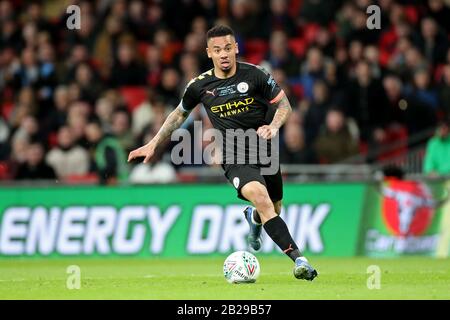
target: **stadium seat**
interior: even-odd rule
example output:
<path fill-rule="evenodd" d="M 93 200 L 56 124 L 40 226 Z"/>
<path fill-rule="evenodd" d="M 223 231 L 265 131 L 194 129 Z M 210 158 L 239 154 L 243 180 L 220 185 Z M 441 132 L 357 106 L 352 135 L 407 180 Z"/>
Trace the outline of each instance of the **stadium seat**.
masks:
<path fill-rule="evenodd" d="M 419 19 L 419 14 L 417 8 L 417 6 L 412 5 L 408 5 L 403 7 L 403 11 L 407 20 L 411 23 L 411 24 L 416 25 Z"/>
<path fill-rule="evenodd" d="M 266 41 L 258 39 L 249 39 L 244 42 L 244 46 L 245 56 L 258 54 L 264 56 L 267 52 L 269 48 L 269 44 Z"/>
<path fill-rule="evenodd" d="M 145 58 L 147 54 L 147 52 L 150 46 L 151 45 L 147 42 L 141 41 L 143 42 L 139 42 L 137 47 L 138 49 L 138 55 L 143 58 Z"/>
<path fill-rule="evenodd" d="M 255 53 L 251 54 L 248 54 L 244 56 L 246 62 L 257 65 L 261 63 L 261 62 L 264 58 L 264 55 L 259 53 Z"/>
<path fill-rule="evenodd" d="M 299 99 L 302 99 L 304 94 L 304 89 L 302 85 L 298 83 L 295 83 L 291 85 L 292 91 L 295 96 Z"/>
<path fill-rule="evenodd" d="M 442 79 L 444 68 L 445 65 L 444 64 L 440 64 L 436 66 L 434 72 L 434 79 L 437 84 L 439 84 Z"/>
<path fill-rule="evenodd" d="M 64 180 L 65 183 L 70 184 L 75 184 L 73 185 L 80 184 L 98 184 L 99 182 L 99 178 L 97 174 L 95 173 L 87 173 L 89 174 L 81 175 L 75 175 L 67 176 Z"/>
<path fill-rule="evenodd" d="M 147 98 L 147 94 L 146 89 L 145 87 L 137 86 L 124 86 L 119 89 L 120 93 L 122 96 L 127 106 L 131 113 L 138 106 Z"/>
<path fill-rule="evenodd" d="M 4 103 L 1 107 L 1 112 L 0 116 L 3 116 L 4 119 L 9 119 L 11 113 L 14 107 L 14 104 L 10 102 L 6 103 Z"/>
<path fill-rule="evenodd" d="M 0 162 L 0 180 L 6 180 L 10 178 L 10 172 L 8 164 L 5 162 Z"/>
<path fill-rule="evenodd" d="M 290 39 L 288 42 L 288 46 L 289 48 L 294 54 L 297 58 L 302 58 L 306 50 L 307 45 L 305 40 L 302 38 L 293 38 L 295 39 Z"/>
<path fill-rule="evenodd" d="M 407 129 L 403 126 L 397 126 L 391 127 L 386 129 L 386 141 L 382 144 L 381 148 L 387 148 L 386 151 L 379 154 L 378 159 L 380 161 L 390 159 L 390 158 L 406 154 L 408 150 L 408 134 Z M 393 145 L 396 148 L 392 148 Z"/>
<path fill-rule="evenodd" d="M 303 35 L 305 40 L 307 44 L 311 44 L 315 39 L 320 28 L 320 27 L 318 24 L 314 23 L 307 23 L 303 29 Z"/>
<path fill-rule="evenodd" d="M 178 172 L 176 175 L 177 177 L 177 181 L 181 183 L 190 183 L 195 182 L 198 180 L 196 175 L 195 174 L 191 174 L 183 173 Z"/>

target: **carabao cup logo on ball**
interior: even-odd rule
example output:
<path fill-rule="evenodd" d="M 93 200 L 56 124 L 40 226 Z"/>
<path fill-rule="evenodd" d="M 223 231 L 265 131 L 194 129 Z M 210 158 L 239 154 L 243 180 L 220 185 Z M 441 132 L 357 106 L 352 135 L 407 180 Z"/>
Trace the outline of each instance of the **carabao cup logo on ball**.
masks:
<path fill-rule="evenodd" d="M 251 283 L 255 282 L 258 277 L 260 272 L 260 268 L 259 263 L 256 257 L 252 254 L 246 251 L 237 251 L 228 256 L 225 261 L 223 267 L 224 276 L 226 280 L 230 283 Z"/>
<path fill-rule="evenodd" d="M 390 180 L 383 189 L 383 196 L 382 213 L 385 224 L 390 232 L 397 236 L 418 236 L 424 233 L 431 223 L 434 215 L 435 202 L 428 187 L 423 183 L 414 181 Z"/>

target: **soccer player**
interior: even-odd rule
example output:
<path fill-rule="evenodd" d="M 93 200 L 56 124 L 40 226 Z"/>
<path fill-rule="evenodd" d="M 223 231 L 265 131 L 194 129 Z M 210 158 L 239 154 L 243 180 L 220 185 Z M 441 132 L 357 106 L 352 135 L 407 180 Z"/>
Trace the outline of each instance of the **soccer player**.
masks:
<path fill-rule="evenodd" d="M 181 101 L 175 110 L 168 116 L 160 130 L 149 143 L 131 152 L 128 161 L 145 156 L 144 163 L 148 162 L 154 154 L 158 145 L 171 136 L 172 132 L 181 126 L 195 106 L 202 103 L 214 127 L 222 132 L 225 144 L 231 142 L 224 138 L 228 130 L 245 130 L 254 129 L 259 139 L 269 140 L 274 138 L 291 113 L 291 106 L 284 92 L 265 70 L 255 65 L 237 62 L 238 46 L 235 39 L 233 30 L 225 26 L 215 26 L 207 32 L 207 56 L 212 59 L 214 68 L 193 79 L 187 86 Z M 249 245 L 257 252 L 261 246 L 260 234 L 263 226 L 269 236 L 295 263 L 294 276 L 299 279 L 313 280 L 317 276 L 317 272 L 300 252 L 280 214 L 283 193 L 281 173 L 277 162 L 276 174 L 263 175 L 261 161 L 255 163 L 249 162 L 250 157 L 246 154 L 244 163 L 228 163 L 229 148 L 224 145 L 222 166 L 228 179 L 237 190 L 238 197 L 252 203 L 254 207 L 247 207 L 244 211 L 245 217 L 250 226 Z M 252 147 L 246 139 L 244 145 L 237 146 L 237 151 L 233 148 L 231 152 L 235 157 L 240 152 L 248 152 Z M 265 121 L 269 107 L 275 107 L 276 111 L 271 122 Z"/>

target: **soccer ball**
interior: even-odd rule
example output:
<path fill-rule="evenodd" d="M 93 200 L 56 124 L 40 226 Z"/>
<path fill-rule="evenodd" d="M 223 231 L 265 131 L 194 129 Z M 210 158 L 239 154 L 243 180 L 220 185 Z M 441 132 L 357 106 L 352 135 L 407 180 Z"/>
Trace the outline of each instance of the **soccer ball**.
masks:
<path fill-rule="evenodd" d="M 225 278 L 229 283 L 251 283 L 255 282 L 258 277 L 260 273 L 260 267 L 259 263 L 257 259 L 252 253 L 245 251 L 238 251 L 231 254 L 226 258 L 223 266 L 223 270 Z"/>

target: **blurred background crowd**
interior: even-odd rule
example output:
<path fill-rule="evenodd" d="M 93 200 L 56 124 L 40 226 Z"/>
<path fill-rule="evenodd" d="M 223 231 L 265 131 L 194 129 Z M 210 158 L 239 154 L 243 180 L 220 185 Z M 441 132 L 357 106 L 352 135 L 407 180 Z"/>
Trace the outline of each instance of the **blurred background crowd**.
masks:
<path fill-rule="evenodd" d="M 217 23 L 227 24 L 234 29 L 240 49 L 239 60 L 261 65 L 270 71 L 289 97 L 294 111 L 281 132 L 281 163 L 288 164 L 372 163 L 407 153 L 417 144 L 426 142 L 439 125 L 440 146 L 433 146 L 436 159 L 450 157 L 450 145 L 446 123 L 450 112 L 450 5 L 443 0 L 413 1 L 327 0 L 198 0 L 160 1 L 154 0 L 38 1 L 0 0 L 0 180 L 55 180 L 69 183 L 86 182 L 109 184 L 124 181 L 139 183 L 163 183 L 186 180 L 169 158 L 173 143 L 167 142 L 151 165 L 126 164 L 128 151 L 149 141 L 179 102 L 188 81 L 213 66 L 206 56 L 206 31 Z M 381 29 L 368 30 L 366 7 L 375 3 L 381 8 Z M 81 8 L 81 29 L 68 30 L 66 8 L 73 3 Z M 197 107 L 183 127 L 193 131 L 193 120 L 204 119 L 205 127 L 211 126 L 202 108 Z M 436 164 L 434 158 L 427 160 L 425 171 L 450 174 L 449 165 Z M 204 148 L 206 144 L 193 139 L 192 143 Z"/>

